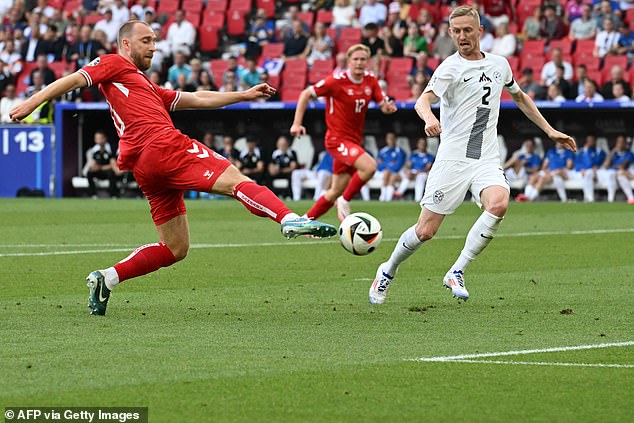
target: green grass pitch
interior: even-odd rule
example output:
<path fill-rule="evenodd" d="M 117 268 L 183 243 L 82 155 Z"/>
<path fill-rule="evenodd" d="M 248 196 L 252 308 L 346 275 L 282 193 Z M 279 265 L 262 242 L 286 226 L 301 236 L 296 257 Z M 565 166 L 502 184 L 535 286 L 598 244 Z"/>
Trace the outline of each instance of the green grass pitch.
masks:
<path fill-rule="evenodd" d="M 194 201 L 188 203 L 192 246 L 187 260 L 153 274 L 123 283 L 113 292 L 106 317 L 88 316 L 85 277 L 90 271 L 114 264 L 137 246 L 157 240 L 145 200 L 6 200 L 0 203 L 0 406 L 148 406 L 151 422 L 631 422 L 634 415 L 634 345 L 546 352 L 546 348 L 634 342 L 634 207 L 623 204 L 513 204 L 495 240 L 465 273 L 471 300 L 459 304 L 441 285 L 442 277 L 462 247 L 466 233 L 480 212 L 469 202 L 447 218 L 436 239 L 423 246 L 401 269 L 384 306 L 370 306 L 367 296 L 377 265 L 386 259 L 402 231 L 414 223 L 420 210 L 416 203 L 353 203 L 354 210 L 372 213 L 383 224 L 384 240 L 376 252 L 364 258 L 347 254 L 335 240 L 284 240 L 274 222 L 252 216 L 235 201 Z M 472 362 L 415 361 L 411 359 L 538 349 L 532 354 L 472 357 Z M 308 202 L 290 203 L 300 214 L 310 206 Z M 337 223 L 333 210 L 323 220 Z"/>

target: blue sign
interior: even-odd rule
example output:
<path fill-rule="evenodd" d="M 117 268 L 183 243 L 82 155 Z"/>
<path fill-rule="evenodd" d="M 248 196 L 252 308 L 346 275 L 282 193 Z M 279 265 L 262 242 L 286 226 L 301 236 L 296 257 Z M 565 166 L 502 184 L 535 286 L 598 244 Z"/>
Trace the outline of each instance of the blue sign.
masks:
<path fill-rule="evenodd" d="M 26 125 L 17 124 L 0 126 L 0 197 L 15 197 L 18 190 L 23 187 L 42 190 L 48 196 L 53 195 L 51 191 L 54 180 L 54 127 L 50 125 Z"/>

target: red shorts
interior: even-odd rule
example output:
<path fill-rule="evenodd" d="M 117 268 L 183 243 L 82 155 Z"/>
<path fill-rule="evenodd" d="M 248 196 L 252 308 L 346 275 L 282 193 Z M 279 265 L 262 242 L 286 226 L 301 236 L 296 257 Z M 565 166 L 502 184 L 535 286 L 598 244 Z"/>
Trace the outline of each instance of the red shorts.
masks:
<path fill-rule="evenodd" d="M 361 145 L 352 141 L 344 139 L 325 139 L 325 145 L 326 149 L 333 157 L 333 174 L 349 173 L 351 174 L 355 172 L 354 164 L 357 159 L 365 153 L 365 151 Z"/>
<path fill-rule="evenodd" d="M 135 178 L 150 204 L 153 221 L 157 226 L 165 223 L 175 217 L 187 213 L 183 197 L 184 191 L 188 190 L 204 192 L 210 192 L 216 180 L 226 169 L 231 164 L 228 160 L 196 141 L 184 135 L 158 145 L 148 145 L 139 156 L 133 170 Z"/>

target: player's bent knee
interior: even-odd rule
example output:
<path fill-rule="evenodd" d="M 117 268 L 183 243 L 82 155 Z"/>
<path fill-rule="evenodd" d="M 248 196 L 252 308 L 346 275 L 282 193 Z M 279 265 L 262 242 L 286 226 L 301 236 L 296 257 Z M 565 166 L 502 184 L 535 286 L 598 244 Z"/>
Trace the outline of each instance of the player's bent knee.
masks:
<path fill-rule="evenodd" d="M 180 261 L 187 257 L 189 246 L 188 244 L 186 245 L 180 245 L 174 248 L 170 248 L 174 257 L 176 261 Z"/>
<path fill-rule="evenodd" d="M 435 236 L 437 229 L 429 225 L 423 225 L 417 224 L 415 228 L 415 231 L 417 236 L 420 241 L 427 241 L 431 239 Z"/>
<path fill-rule="evenodd" d="M 503 217 L 506 213 L 508 209 L 508 201 L 498 201 L 490 204 L 484 209 L 488 212 L 498 217 Z"/>

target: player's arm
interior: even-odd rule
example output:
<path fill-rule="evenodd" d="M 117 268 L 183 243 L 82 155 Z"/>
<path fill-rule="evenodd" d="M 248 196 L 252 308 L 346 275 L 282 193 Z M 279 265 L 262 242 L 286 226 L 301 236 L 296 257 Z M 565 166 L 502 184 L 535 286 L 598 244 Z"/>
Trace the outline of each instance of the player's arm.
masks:
<path fill-rule="evenodd" d="M 313 91 L 310 86 L 302 91 L 298 99 L 295 111 L 294 118 L 292 125 L 290 129 L 290 134 L 294 136 L 301 136 L 306 134 L 306 128 L 302 125 L 305 112 L 307 108 L 308 103 L 313 96 Z"/>
<path fill-rule="evenodd" d="M 414 107 L 419 116 L 425 123 L 425 132 L 427 136 L 438 136 L 441 134 L 442 130 L 440 123 L 431 110 L 431 105 L 441 100 L 435 95 L 433 91 L 429 91 L 423 93 L 416 102 Z"/>
<path fill-rule="evenodd" d="M 568 135 L 556 130 L 548 123 L 529 96 L 520 90 L 515 93 L 511 93 L 513 100 L 520 110 L 534 123 L 547 134 L 548 137 L 554 141 L 562 144 L 566 148 L 574 152 L 577 152 L 575 140 Z"/>
<path fill-rule="evenodd" d="M 393 101 L 394 100 L 388 100 L 386 97 L 383 102 L 381 102 L 379 106 L 382 113 L 387 115 L 390 114 L 397 112 L 397 108 Z"/>
<path fill-rule="evenodd" d="M 88 84 L 86 78 L 76 71 L 75 73 L 68 75 L 57 80 L 10 110 L 9 115 L 13 121 L 19 121 L 30 115 L 40 104 L 51 100 L 76 89 L 86 87 Z"/>
<path fill-rule="evenodd" d="M 217 108 L 245 101 L 252 101 L 264 98 L 268 98 L 276 92 L 276 89 L 265 83 L 251 87 L 250 89 L 243 91 L 218 92 L 214 91 L 181 92 L 181 96 L 175 107 L 175 110 L 184 109 L 196 109 Z"/>

